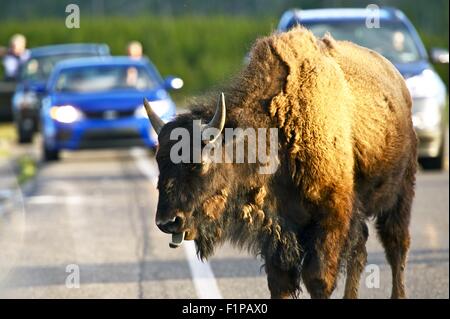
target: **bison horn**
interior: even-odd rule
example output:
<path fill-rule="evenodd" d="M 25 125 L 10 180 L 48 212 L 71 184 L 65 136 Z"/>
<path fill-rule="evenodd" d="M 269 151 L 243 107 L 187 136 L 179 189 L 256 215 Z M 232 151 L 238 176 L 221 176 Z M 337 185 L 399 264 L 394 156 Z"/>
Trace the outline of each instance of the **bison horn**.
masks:
<path fill-rule="evenodd" d="M 160 117 L 155 113 L 150 105 L 150 104 L 146 98 L 144 98 L 144 106 L 147 113 L 149 119 L 153 128 L 158 135 L 164 125 L 164 123 Z"/>
<path fill-rule="evenodd" d="M 214 116 L 211 121 L 207 124 L 205 128 L 214 128 L 218 130 L 218 133 L 208 142 L 210 143 L 214 142 L 220 135 L 223 129 L 225 124 L 226 112 L 225 97 L 223 92 L 222 92 L 219 98 Z"/>

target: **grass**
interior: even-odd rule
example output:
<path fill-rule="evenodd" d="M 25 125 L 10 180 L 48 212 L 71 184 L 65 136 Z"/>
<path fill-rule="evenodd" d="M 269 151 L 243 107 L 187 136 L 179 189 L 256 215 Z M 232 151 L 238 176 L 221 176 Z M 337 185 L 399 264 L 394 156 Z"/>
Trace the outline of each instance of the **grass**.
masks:
<path fill-rule="evenodd" d="M 202 93 L 215 86 L 227 80 L 241 68 L 244 57 L 257 37 L 269 34 L 275 27 L 278 21 L 279 16 L 269 17 L 216 15 L 204 16 L 200 15 L 160 16 L 145 15 L 131 19 L 126 17 L 86 17 L 82 19 L 79 29 L 67 29 L 64 24 L 65 20 L 60 18 L 40 19 L 20 21 L 5 20 L 0 23 L 0 44 L 6 44 L 13 33 L 22 33 L 28 38 L 28 47 L 33 47 L 51 44 L 81 42 L 95 42 L 106 43 L 110 46 L 112 55 L 125 55 L 127 43 L 132 40 L 137 40 L 143 43 L 145 53 L 155 64 L 163 76 L 174 75 L 182 77 L 186 86 L 179 91 L 171 94 L 175 100 L 183 104 L 185 98 Z M 441 47 L 448 48 L 448 40 L 444 33 L 432 34 L 423 30 L 420 35 L 428 49 L 432 47 Z M 437 65 L 436 69 L 448 87 L 448 65 Z"/>
<path fill-rule="evenodd" d="M 24 155 L 19 158 L 18 163 L 18 170 L 17 179 L 19 184 L 22 184 L 30 180 L 36 175 L 37 171 L 37 164 L 35 159 L 28 155 Z"/>
<path fill-rule="evenodd" d="M 16 140 L 16 132 L 12 123 L 0 123 L 0 158 L 2 158 L 9 157 L 11 154 L 10 150 L 11 148 L 11 144 L 15 142 Z"/>
<path fill-rule="evenodd" d="M 19 156 L 16 160 L 17 179 L 19 184 L 23 184 L 31 179 L 36 175 L 37 169 L 37 164 L 35 159 L 31 156 L 27 154 L 24 154 Z M 13 155 L 11 151 L 13 142 L 15 144 L 17 140 L 16 135 L 16 131 L 12 123 L 0 123 L 0 158 L 9 158 Z"/>
<path fill-rule="evenodd" d="M 167 16 L 144 16 L 131 19 L 124 17 L 84 18 L 81 22 L 79 29 L 67 29 L 64 25 L 64 20 L 55 18 L 47 20 L 13 21 L 6 21 L 1 23 L 0 34 L 0 43 L 7 43 L 9 37 L 14 33 L 22 33 L 27 37 L 29 47 L 60 43 L 85 42 L 95 42 L 106 43 L 110 46 L 112 55 L 125 55 L 127 43 L 132 40 L 137 40 L 143 43 L 144 52 L 155 64 L 163 76 L 174 75 L 181 77 L 184 81 L 185 87 L 172 95 L 179 101 L 186 97 L 201 93 L 227 79 L 241 68 L 244 57 L 257 37 L 270 33 L 277 21 L 269 18 L 222 16 L 179 16 L 175 18 Z"/>

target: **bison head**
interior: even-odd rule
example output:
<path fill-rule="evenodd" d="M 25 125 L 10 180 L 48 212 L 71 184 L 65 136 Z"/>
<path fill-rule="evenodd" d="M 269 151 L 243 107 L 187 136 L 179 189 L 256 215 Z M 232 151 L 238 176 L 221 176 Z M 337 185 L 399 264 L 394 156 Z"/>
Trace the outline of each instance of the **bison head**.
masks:
<path fill-rule="evenodd" d="M 227 181 L 230 177 L 222 165 L 212 165 L 204 159 L 195 160 L 195 143 L 194 138 L 196 126 L 192 124 L 194 120 L 191 114 L 180 115 L 175 121 L 165 124 L 153 111 L 148 101 L 144 100 L 144 104 L 153 127 L 158 135 L 158 149 L 156 153 L 156 158 L 160 173 L 158 183 L 159 197 L 156 216 L 156 223 L 160 230 L 173 236 L 169 246 L 175 248 L 181 245 L 183 240 L 197 240 L 199 236 L 199 231 L 218 222 L 220 216 L 225 209 L 227 198 Z M 221 133 L 225 124 L 226 110 L 224 96 L 222 92 L 214 115 L 208 124 L 200 124 L 197 129 L 202 132 L 208 129 L 211 133 L 208 142 L 202 142 L 199 146 L 202 150 L 208 143 L 214 143 Z M 181 129 L 188 134 L 189 138 L 185 149 L 192 150 L 189 154 L 180 154 L 184 149 L 177 149 L 180 139 L 174 138 L 174 132 Z M 189 160 L 181 162 L 172 158 L 176 155 L 177 157 L 187 155 Z"/>

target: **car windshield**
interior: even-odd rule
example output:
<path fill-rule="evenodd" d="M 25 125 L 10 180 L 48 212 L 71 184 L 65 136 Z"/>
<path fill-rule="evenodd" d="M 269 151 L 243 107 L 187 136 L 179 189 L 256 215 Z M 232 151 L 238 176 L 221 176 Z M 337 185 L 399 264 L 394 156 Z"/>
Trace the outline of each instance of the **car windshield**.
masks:
<path fill-rule="evenodd" d="M 56 91 L 65 92 L 76 92 L 80 93 L 97 92 L 116 90 L 148 90 L 153 89 L 158 86 L 159 82 L 156 76 L 152 75 L 146 68 L 140 66 L 128 65 L 120 65 L 116 66 L 107 65 L 103 66 L 94 66 L 73 68 L 64 70 L 60 73 L 59 77 L 56 82 Z"/>
<path fill-rule="evenodd" d="M 21 80 L 42 81 L 46 81 L 54 67 L 57 63 L 63 60 L 74 58 L 79 58 L 93 56 L 93 53 L 65 53 L 67 54 L 52 55 L 37 57 L 33 57 L 26 62 L 24 64 L 21 69 Z"/>
<path fill-rule="evenodd" d="M 388 59 L 393 63 L 408 63 L 416 61 L 420 59 L 420 54 L 409 31 L 402 23 L 386 21 L 381 20 L 381 28 L 368 28 L 363 21 L 336 21 L 302 22 L 302 24 L 313 32 L 317 36 L 323 36 L 326 32 L 330 32 L 335 39 L 342 40 L 347 40 L 376 51 Z"/>

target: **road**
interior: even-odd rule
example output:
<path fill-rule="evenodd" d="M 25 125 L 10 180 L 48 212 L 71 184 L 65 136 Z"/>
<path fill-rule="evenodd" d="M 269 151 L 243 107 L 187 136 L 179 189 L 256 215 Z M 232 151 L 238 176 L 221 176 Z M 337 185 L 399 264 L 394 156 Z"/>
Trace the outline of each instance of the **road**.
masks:
<path fill-rule="evenodd" d="M 157 195 L 155 183 L 158 174 L 154 159 L 144 150 L 124 150 L 120 151 L 89 151 L 65 154 L 60 162 L 41 165 L 32 193 L 24 195 L 24 210 L 18 203 L 17 210 L 0 223 L 0 297 L 7 298 L 202 298 L 269 298 L 264 270 L 260 271 L 262 262 L 227 245 L 220 248 L 208 264 L 200 264 L 193 256 L 192 245 L 173 250 L 168 247 L 169 237 L 155 227 L 154 218 Z M 406 277 L 409 298 L 449 298 L 449 173 L 429 173 L 420 172 L 418 178 L 411 225 L 412 243 Z M 387 298 L 390 294 L 390 271 L 372 227 L 368 244 L 369 254 L 367 272 L 362 275 L 360 298 Z M 332 297 L 341 299 L 343 292 L 342 279 Z M 379 270 L 379 286 L 372 278 Z M 309 298 L 304 292 L 300 298 Z"/>

